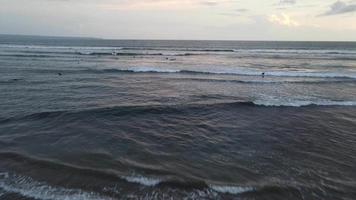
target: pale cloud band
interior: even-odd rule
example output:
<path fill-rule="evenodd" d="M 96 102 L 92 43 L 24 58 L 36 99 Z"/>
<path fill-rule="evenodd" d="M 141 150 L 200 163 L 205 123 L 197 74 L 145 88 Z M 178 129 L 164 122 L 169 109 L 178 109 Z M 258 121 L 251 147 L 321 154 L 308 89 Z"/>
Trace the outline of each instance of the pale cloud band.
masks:
<path fill-rule="evenodd" d="M 253 40 L 356 40 L 356 0 L 251 0 L 30 0 L 1 0 L 0 11 L 0 33 L 52 35 L 88 36 L 93 37 L 139 39 L 223 39 L 238 40 L 242 39 Z M 331 17 L 319 17 L 321 16 L 333 16 Z"/>

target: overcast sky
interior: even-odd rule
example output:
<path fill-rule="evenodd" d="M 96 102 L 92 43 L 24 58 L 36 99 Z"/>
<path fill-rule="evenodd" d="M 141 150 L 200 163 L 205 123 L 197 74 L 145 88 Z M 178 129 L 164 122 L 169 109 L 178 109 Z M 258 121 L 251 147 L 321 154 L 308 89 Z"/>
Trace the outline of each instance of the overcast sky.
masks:
<path fill-rule="evenodd" d="M 206 39 L 229 40 L 351 40 L 356 41 L 356 0 L 221 0 L 0 0 L 0 33 L 10 34 L 44 35 L 67 36 L 83 36 L 120 39 Z"/>

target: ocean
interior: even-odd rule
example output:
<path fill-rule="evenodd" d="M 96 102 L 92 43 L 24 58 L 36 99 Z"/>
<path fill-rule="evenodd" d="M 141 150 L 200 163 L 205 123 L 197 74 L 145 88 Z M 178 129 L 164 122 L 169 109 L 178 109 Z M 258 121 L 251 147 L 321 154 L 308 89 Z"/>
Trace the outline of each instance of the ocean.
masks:
<path fill-rule="evenodd" d="M 351 200 L 356 199 L 356 42 L 280 42 L 248 41 L 191 41 L 109 40 L 90 38 L 68 38 L 1 35 L 0 40 L 0 200 L 39 200 L 174 199 L 298 200 Z"/>

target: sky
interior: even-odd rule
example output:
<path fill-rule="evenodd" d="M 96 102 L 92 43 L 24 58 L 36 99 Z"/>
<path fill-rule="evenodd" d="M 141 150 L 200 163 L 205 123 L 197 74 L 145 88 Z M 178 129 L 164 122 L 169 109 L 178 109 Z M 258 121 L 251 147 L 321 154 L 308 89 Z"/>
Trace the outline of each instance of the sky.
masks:
<path fill-rule="evenodd" d="M 356 0 L 0 0 L 0 34 L 9 34 L 95 37 L 113 39 L 179 39 L 184 40 L 188 39 L 209 40 L 280 40 L 303 41 L 356 41 Z"/>

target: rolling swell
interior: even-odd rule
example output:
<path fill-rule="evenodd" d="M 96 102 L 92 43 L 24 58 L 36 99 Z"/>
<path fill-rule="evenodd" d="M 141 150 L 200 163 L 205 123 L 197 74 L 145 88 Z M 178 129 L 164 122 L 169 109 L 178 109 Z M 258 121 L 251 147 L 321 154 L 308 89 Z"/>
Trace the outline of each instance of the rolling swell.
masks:
<path fill-rule="evenodd" d="M 28 51 L 16 51 L 18 52 L 4 54 L 0 54 L 0 57 L 22 57 L 27 58 L 25 57 L 32 58 L 30 57 L 41 58 L 62 57 L 70 55 L 91 56 L 179 56 L 190 56 L 201 55 L 205 55 L 207 54 L 197 53 L 181 53 L 157 52 L 148 53 L 150 52 L 117 52 L 115 51 L 109 52 L 81 51 Z"/>
<path fill-rule="evenodd" d="M 35 158 L 12 152 L 1 152 L 0 157 L 2 161 L 1 167 L 11 166 L 11 171 L 0 172 L 0 189 L 4 191 L 4 194 L 9 193 L 17 193 L 23 196 L 40 199 L 115 199 L 116 195 L 124 196 L 127 194 L 112 192 L 107 189 L 114 183 L 120 184 L 121 187 L 138 188 L 143 186 L 150 190 L 158 190 L 162 191 L 166 190 L 193 191 L 200 191 L 199 193 L 211 194 L 210 197 L 217 196 L 214 193 L 230 195 L 253 195 L 251 194 L 264 195 L 270 193 L 289 193 L 300 194 L 299 189 L 293 184 L 273 182 L 257 182 L 246 185 L 241 185 L 218 183 L 214 183 L 203 180 L 195 180 L 190 178 L 157 176 L 153 177 L 135 174 L 127 175 L 119 175 L 115 172 L 76 166 L 71 165 L 54 161 Z M 83 177 L 95 180 L 101 184 L 97 185 L 87 185 L 81 189 L 74 187 L 79 184 L 76 183 L 77 179 L 83 180 Z M 70 179 L 66 179 L 66 183 L 64 186 L 59 177 L 68 177 L 69 174 Z M 52 177 L 46 177 L 47 173 L 52 174 Z"/>
<path fill-rule="evenodd" d="M 5 168 L 11 168 L 0 173 L 0 188 L 6 192 L 13 192 L 21 194 L 25 196 L 43 199 L 49 198 L 44 194 L 51 194 L 51 199 L 57 197 L 62 197 L 70 193 L 81 199 L 92 199 L 91 197 L 99 198 L 103 195 L 108 196 L 111 194 L 104 191 L 105 185 L 97 186 L 88 186 L 81 189 L 73 188 L 67 188 L 72 186 L 79 185 L 76 182 L 78 178 L 85 179 L 93 179 L 100 183 L 105 183 L 109 185 L 113 183 L 123 184 L 123 187 L 127 187 L 136 188 L 144 186 L 150 188 L 173 189 L 171 188 L 189 191 L 196 190 L 212 190 L 219 193 L 238 194 L 248 192 L 252 192 L 256 189 L 251 186 L 239 186 L 216 184 L 212 184 L 202 180 L 195 180 L 187 177 L 171 176 L 158 176 L 156 173 L 155 177 L 136 174 L 128 174 L 124 175 L 123 172 L 116 172 L 77 166 L 54 161 L 35 158 L 12 152 L 0 152 L 0 157 L 2 160 L 0 167 Z M 69 174 L 70 180 L 66 179 L 66 189 L 62 184 L 61 177 L 67 177 Z M 52 177 L 46 177 L 46 174 L 52 174 Z M 95 191 L 90 192 L 84 192 L 90 189 Z M 60 196 L 52 196 L 55 194 Z"/>
<path fill-rule="evenodd" d="M 241 107 L 267 108 L 272 107 L 304 107 L 339 106 L 356 106 L 356 102 L 352 101 L 334 101 L 330 100 L 310 101 L 305 100 L 305 101 L 298 100 L 294 101 L 285 101 L 287 102 L 279 101 L 258 100 L 254 101 L 236 101 L 201 104 L 189 104 L 167 105 L 144 105 L 107 107 L 82 110 L 68 110 L 36 113 L 24 116 L 18 116 L 0 119 L 0 124 L 21 120 L 34 120 L 53 119 L 66 118 L 70 116 L 80 115 L 81 116 L 93 115 L 98 116 L 135 116 L 143 114 L 184 114 L 201 110 L 214 109 L 218 109 L 222 110 L 234 108 L 237 109 Z"/>
<path fill-rule="evenodd" d="M 25 58 L 49 58 L 62 57 L 58 55 L 55 56 L 51 55 L 47 55 L 31 54 L 0 54 L 0 57 L 10 57 Z"/>
<path fill-rule="evenodd" d="M 159 48 L 141 47 L 123 47 L 122 50 L 161 50 L 168 51 L 166 50 L 177 51 L 183 51 L 200 52 L 234 52 L 237 50 L 233 49 L 226 49 L 208 48 Z"/>
<path fill-rule="evenodd" d="M 145 191 L 159 191 L 164 193 L 164 191 L 186 191 L 195 192 L 202 197 L 210 198 L 217 197 L 220 195 L 242 195 L 247 196 L 252 195 L 287 194 L 296 196 L 300 196 L 300 187 L 290 183 L 266 182 L 259 182 L 253 183 L 249 186 L 245 186 L 229 184 L 218 184 L 208 183 L 204 181 L 194 181 L 188 180 L 184 181 L 180 180 L 160 180 L 153 184 L 147 184 L 148 182 L 152 182 L 152 179 L 144 176 L 128 177 L 122 178 L 115 176 L 111 178 L 111 183 L 115 182 L 126 181 L 127 187 L 134 188 L 142 188 L 143 185 Z M 107 185 L 103 184 L 99 187 L 78 188 L 72 187 L 70 183 L 64 186 L 49 182 L 43 179 L 39 180 L 30 176 L 22 175 L 12 172 L 0 172 L 0 188 L 3 192 L 2 196 L 7 193 L 17 193 L 23 196 L 39 199 L 71 199 L 75 200 L 82 199 L 115 199 L 119 196 L 121 197 L 130 196 L 130 193 L 125 193 L 120 191 L 116 191 L 115 187 L 112 188 L 110 182 L 106 182 Z M 60 176 L 65 176 L 66 171 L 55 172 Z M 98 181 L 102 183 L 102 177 L 94 176 Z M 81 172 L 74 174 L 72 176 L 79 176 Z M 147 192 L 145 194 L 141 196 L 147 196 Z M 61 166 L 56 166 L 57 169 Z M 89 174 L 88 175 L 93 176 L 93 174 Z M 74 179 L 78 177 L 73 177 Z"/>
<path fill-rule="evenodd" d="M 125 52 L 76 52 L 75 54 L 87 56 L 190 56 L 199 55 L 203 55 L 203 54 L 185 53 L 143 53 Z"/>
<path fill-rule="evenodd" d="M 99 73 L 97 74 L 104 73 L 154 73 L 158 74 L 171 73 L 183 74 L 194 75 L 226 75 L 249 76 L 259 76 L 260 78 L 262 72 L 245 70 L 241 69 L 220 71 L 214 70 L 209 71 L 209 70 L 204 71 L 194 70 L 173 69 L 150 67 L 131 67 L 133 68 L 121 69 L 116 68 L 98 69 L 88 69 L 72 70 L 68 70 L 68 72 L 73 73 Z M 270 72 L 265 72 L 265 77 L 294 77 L 317 78 L 337 78 L 352 79 L 356 79 L 356 74 L 350 73 L 336 73 L 320 72 L 316 73 L 300 72 L 293 72 L 275 71 Z M 42 70 L 36 70 L 40 72 Z M 49 70 L 43 70 L 46 71 L 51 71 Z"/>
<path fill-rule="evenodd" d="M 17 193 L 25 197 L 40 199 L 48 199 L 61 200 L 65 199 L 70 200 L 97 200 L 116 199 L 118 198 L 117 194 L 105 194 L 105 191 L 97 192 L 89 191 L 78 189 L 67 188 L 59 186 L 53 186 L 43 182 L 37 181 L 29 177 L 8 173 L 4 173 L 0 174 L 4 178 L 0 178 L 0 188 L 2 189 L 2 193 L 0 193 L 0 198 L 5 196 L 8 193 Z M 253 194 L 262 195 L 278 193 L 294 193 L 295 196 L 300 196 L 300 192 L 298 189 L 291 186 L 276 186 L 278 185 L 262 186 L 259 188 L 232 186 L 211 185 L 205 188 L 194 189 L 190 188 L 185 190 L 196 192 L 193 199 L 200 198 L 215 198 L 219 197 L 216 193 L 232 195 L 243 195 L 247 196 Z M 147 192 L 144 196 L 143 194 L 140 199 L 144 197 L 144 199 L 157 199 L 157 196 L 147 197 Z M 126 195 L 122 193 L 118 193 L 120 197 L 128 197 L 133 195 Z M 153 193 L 158 189 L 153 188 Z M 162 191 L 162 189 L 158 191 Z"/>
<path fill-rule="evenodd" d="M 356 83 L 356 79 L 348 79 L 324 80 L 326 79 L 320 80 L 309 80 L 311 81 L 305 80 L 237 80 L 229 79 L 201 78 L 179 78 L 175 79 L 178 81 L 187 80 L 191 81 L 208 82 L 220 82 L 224 83 L 226 82 L 230 83 L 249 84 L 321 84 L 340 83 Z"/>
<path fill-rule="evenodd" d="M 292 48 L 283 50 L 277 44 L 276 49 L 265 49 L 264 44 L 250 50 L 242 49 L 236 52 L 208 52 L 219 47 L 214 45 L 204 45 L 195 52 L 191 42 L 179 51 L 179 46 L 163 44 L 156 49 L 153 45 L 152 50 L 138 49 L 79 47 L 57 48 L 53 47 L 37 48 L 16 47 L 10 50 L 0 47 L 0 54 L 25 55 L 30 57 L 0 57 L 1 73 L 5 74 L 0 82 L 2 107 L 0 117 L 0 199 L 127 199 L 224 199 L 352 199 L 355 195 L 354 179 L 355 153 L 354 137 L 356 104 L 354 96 L 356 82 L 354 64 L 346 59 L 356 57 L 342 48 L 313 50 Z M 31 55 L 59 57 L 55 58 L 35 58 Z M 228 45 L 220 49 L 233 49 L 239 46 Z M 193 54 L 205 56 L 181 57 Z"/>

